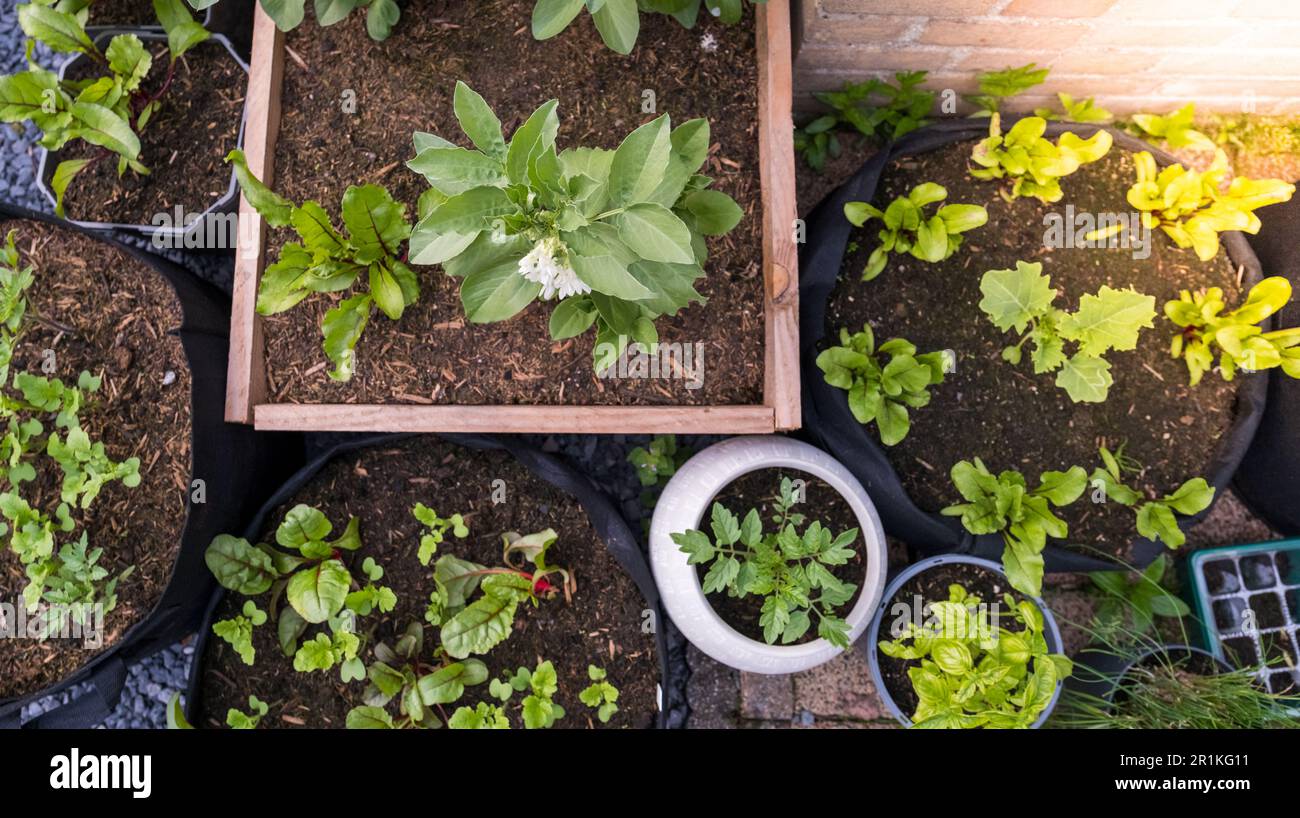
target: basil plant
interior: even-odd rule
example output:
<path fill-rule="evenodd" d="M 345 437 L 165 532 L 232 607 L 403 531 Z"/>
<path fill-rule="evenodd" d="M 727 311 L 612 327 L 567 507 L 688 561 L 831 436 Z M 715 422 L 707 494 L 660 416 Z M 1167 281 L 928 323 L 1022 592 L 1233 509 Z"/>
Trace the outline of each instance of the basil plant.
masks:
<path fill-rule="evenodd" d="M 477 323 L 504 321 L 518 314 L 535 300 L 556 302 L 550 316 L 550 334 L 555 341 L 575 337 L 596 326 L 595 369 L 600 372 L 615 362 L 632 340 L 649 347 L 658 341 L 654 320 L 704 298 L 694 289 L 708 255 L 704 237 L 725 234 L 739 223 L 743 211 L 728 195 L 709 189 L 711 180 L 697 172 L 706 160 L 710 142 L 708 121 L 697 118 L 673 127 L 665 114 L 629 133 L 616 150 L 584 147 L 557 149 L 559 123 L 555 99 L 539 107 L 506 141 L 499 120 L 481 96 L 459 81 L 453 98 L 457 120 L 475 149 L 463 148 L 437 135 L 417 132 L 414 136 L 415 156 L 407 165 L 432 185 L 419 199 L 419 221 L 410 239 L 410 262 L 423 265 L 441 264 L 447 273 L 461 280 L 461 297 L 467 319 Z"/>

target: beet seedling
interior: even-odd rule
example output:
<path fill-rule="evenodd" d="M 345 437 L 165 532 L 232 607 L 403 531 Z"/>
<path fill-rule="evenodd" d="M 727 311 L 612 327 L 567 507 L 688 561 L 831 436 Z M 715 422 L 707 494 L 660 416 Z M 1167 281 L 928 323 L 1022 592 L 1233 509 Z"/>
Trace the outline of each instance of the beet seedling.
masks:
<path fill-rule="evenodd" d="M 119 34 L 101 52 L 84 29 L 84 15 L 62 10 L 46 2 L 32 2 L 18 6 L 18 21 L 28 38 L 29 70 L 0 78 L 0 122 L 30 122 L 42 131 L 41 145 L 51 151 L 60 150 L 77 138 L 100 149 L 90 157 L 60 161 L 49 183 L 56 196 L 56 212 L 63 216 L 63 201 L 68 186 L 77 175 L 110 157 L 117 156 L 117 173 L 121 177 L 127 169 L 146 176 L 150 171 L 140 160 L 140 136 L 172 85 L 179 57 L 211 36 L 200 24 L 194 21 L 180 0 L 152 0 L 156 15 L 167 34 L 169 63 L 164 80 L 152 91 L 144 87 L 155 59 L 135 34 Z M 58 54 L 83 54 L 102 70 L 99 78 L 84 80 L 60 80 L 57 74 L 39 67 L 30 58 L 33 41 L 39 41 Z"/>

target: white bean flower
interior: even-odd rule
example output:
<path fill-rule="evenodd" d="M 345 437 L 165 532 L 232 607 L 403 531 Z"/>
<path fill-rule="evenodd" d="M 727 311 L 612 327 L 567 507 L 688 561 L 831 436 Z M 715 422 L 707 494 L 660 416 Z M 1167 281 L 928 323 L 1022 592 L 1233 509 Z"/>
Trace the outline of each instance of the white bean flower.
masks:
<path fill-rule="evenodd" d="M 549 236 L 539 241 L 528 254 L 519 261 L 518 269 L 521 276 L 542 286 L 541 300 L 563 299 L 576 294 L 583 294 L 591 292 L 591 288 L 579 278 L 568 262 L 567 249 L 557 236 Z"/>

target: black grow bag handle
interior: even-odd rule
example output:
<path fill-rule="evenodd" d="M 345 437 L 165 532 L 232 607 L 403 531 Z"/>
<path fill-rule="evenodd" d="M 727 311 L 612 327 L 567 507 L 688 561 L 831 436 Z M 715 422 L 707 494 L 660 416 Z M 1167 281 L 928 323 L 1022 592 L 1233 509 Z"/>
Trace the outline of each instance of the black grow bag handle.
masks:
<path fill-rule="evenodd" d="M 873 154 L 850 180 L 827 196 L 807 218 L 807 240 L 800 252 L 800 342 L 803 377 L 802 402 L 805 432 L 813 441 L 840 459 L 862 483 L 877 506 L 886 531 L 926 554 L 961 553 L 999 560 L 1004 546 L 1000 535 L 971 535 L 956 519 L 921 510 L 910 498 L 880 444 L 850 413 L 846 393 L 825 383 L 815 362 L 824 333 L 827 304 L 836 283 L 852 228 L 842 211 L 849 201 L 871 201 L 886 167 L 898 157 L 920 154 L 987 135 L 988 119 L 947 119 L 911 133 Z M 1255 434 L 1266 403 L 1267 377 L 1246 378 L 1238 392 L 1236 414 L 1229 431 L 1223 436 L 1206 478 L 1216 488 L 1215 500 L 1226 490 Z M 1114 563 L 1049 543 L 1043 552 L 1046 573 L 1114 570 Z M 1116 145 L 1132 152 L 1148 150 L 1161 166 L 1178 161 L 1173 156 L 1113 128 L 1069 123 L 1048 123 L 1047 134 L 1055 136 L 1069 129 L 1085 137 L 1103 129 L 1111 133 Z M 1260 264 L 1241 232 L 1222 233 L 1221 240 L 1234 264 L 1244 268 L 1243 286 L 1248 287 L 1262 279 Z M 1167 549 L 1158 542 L 1140 537 L 1133 542 L 1133 561 L 1143 568 Z M 1203 519 L 1213 506 L 1196 515 L 1178 519 L 1184 529 Z"/>
<path fill-rule="evenodd" d="M 683 685 L 671 684 L 667 622 L 654 579 L 644 555 L 627 523 L 592 480 L 555 456 L 545 453 L 516 437 L 463 434 L 438 434 L 437 438 L 471 449 L 483 451 L 506 451 L 537 477 L 575 498 L 584 509 L 593 528 L 610 553 L 631 578 L 655 616 L 655 638 L 660 667 L 660 687 L 662 699 L 657 722 L 659 727 L 675 727 L 684 724 L 688 711 Z M 398 443 L 421 435 L 400 433 L 367 435 L 335 444 L 297 471 L 264 504 L 244 529 L 244 538 L 256 543 L 274 511 L 289 501 L 327 465 L 336 458 L 364 449 Z M 199 724 L 203 714 L 202 692 L 203 660 L 216 610 L 227 591 L 214 583 L 196 639 L 185 705 L 186 718 L 193 724 Z"/>
<path fill-rule="evenodd" d="M 203 551 L 214 535 L 240 526 L 279 480 L 302 461 L 301 436 L 256 434 L 250 428 L 225 423 L 223 418 L 228 348 L 229 298 L 169 260 L 119 242 L 100 231 L 88 230 L 43 213 L 0 202 L 0 219 L 36 221 L 73 231 L 112 246 L 163 277 L 175 293 L 182 309 L 181 326 L 171 332 L 180 338 L 191 374 L 191 477 L 205 482 L 205 503 L 190 503 L 187 489 L 186 517 L 175 562 L 161 597 L 147 615 L 127 630 L 115 644 L 60 681 L 38 692 L 0 700 L 0 727 L 18 727 L 24 706 L 37 699 L 60 694 L 74 686 L 90 682 L 94 689 L 33 719 L 29 727 L 89 727 L 101 721 L 116 708 L 125 680 L 125 667 L 166 647 L 193 632 L 202 618 L 204 604 L 215 582 L 204 565 Z"/>

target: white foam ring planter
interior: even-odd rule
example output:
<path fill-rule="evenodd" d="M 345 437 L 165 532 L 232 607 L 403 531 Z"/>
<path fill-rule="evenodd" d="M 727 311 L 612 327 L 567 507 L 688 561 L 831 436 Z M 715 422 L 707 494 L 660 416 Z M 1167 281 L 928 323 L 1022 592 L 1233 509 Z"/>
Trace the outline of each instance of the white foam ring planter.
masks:
<path fill-rule="evenodd" d="M 775 436 L 735 437 L 710 447 L 690 458 L 669 481 L 656 505 L 650 532 L 651 567 L 668 616 L 692 644 L 714 659 L 738 670 L 767 674 L 788 674 L 812 668 L 835 658 L 843 650 L 820 638 L 797 645 L 771 645 L 751 639 L 732 628 L 714 611 L 702 589 L 695 569 L 671 538 L 672 533 L 693 529 L 707 530 L 707 520 L 713 499 L 726 487 L 745 474 L 758 470 L 773 469 L 805 473 L 826 482 L 846 500 L 856 517 L 861 538 L 857 546 L 866 566 L 858 600 L 846 617 L 851 643 L 865 632 L 883 593 L 887 560 L 885 536 L 876 509 L 862 486 L 843 465 L 816 447 L 794 440 Z M 816 508 L 804 509 L 810 520 L 818 518 Z M 741 515 L 744 509 L 731 509 Z"/>

